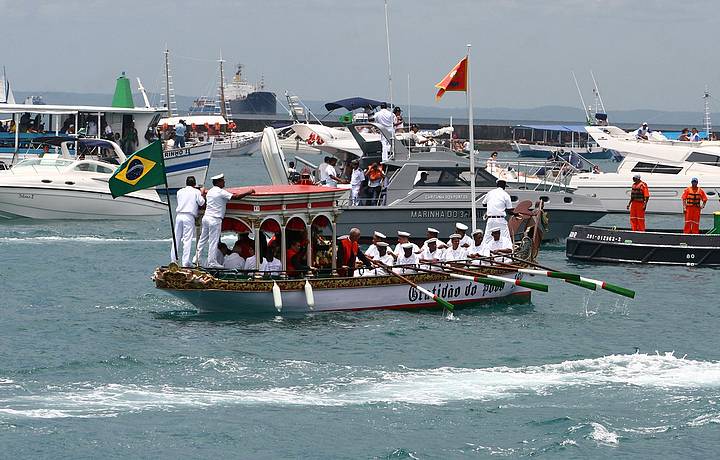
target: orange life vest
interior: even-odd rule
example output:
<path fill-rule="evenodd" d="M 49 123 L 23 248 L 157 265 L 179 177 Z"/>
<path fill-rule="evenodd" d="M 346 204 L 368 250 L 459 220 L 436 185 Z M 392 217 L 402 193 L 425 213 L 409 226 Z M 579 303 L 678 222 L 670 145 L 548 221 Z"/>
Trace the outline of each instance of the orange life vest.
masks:
<path fill-rule="evenodd" d="M 702 190 L 699 186 L 694 191 L 692 187 L 687 187 L 683 195 L 686 196 L 685 201 L 686 206 L 699 207 L 701 206 L 702 198 L 703 194 Z"/>
<path fill-rule="evenodd" d="M 341 265 L 345 266 L 349 266 L 349 264 L 354 255 L 356 256 L 359 248 L 357 242 L 354 242 L 347 238 L 340 239 L 343 250 L 343 258 L 341 261 Z"/>
<path fill-rule="evenodd" d="M 633 184 L 631 190 L 631 201 L 638 201 L 645 202 L 645 193 L 647 189 L 647 185 L 641 181 L 636 184 Z"/>

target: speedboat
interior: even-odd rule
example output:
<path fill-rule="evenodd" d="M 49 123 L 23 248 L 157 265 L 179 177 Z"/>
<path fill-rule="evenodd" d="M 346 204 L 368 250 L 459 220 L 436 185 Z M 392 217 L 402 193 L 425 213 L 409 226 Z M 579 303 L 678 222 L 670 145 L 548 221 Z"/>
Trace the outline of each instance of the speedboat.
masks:
<path fill-rule="evenodd" d="M 649 188 L 651 196 L 646 209 L 646 213 L 669 214 L 679 214 L 683 213 L 681 198 L 683 192 L 690 184 L 691 178 L 697 177 L 701 186 L 711 198 L 703 210 L 703 214 L 711 214 L 716 211 L 720 211 L 720 203 L 717 198 L 720 187 L 720 142 L 714 141 L 693 142 L 662 140 L 647 140 L 637 139 L 635 135 L 613 126 L 586 128 L 591 137 L 601 146 L 621 152 L 625 157 L 615 173 L 581 173 L 573 176 L 569 184 L 577 189 L 575 193 L 599 198 L 610 212 L 625 213 L 634 176 L 638 173 Z"/>
<path fill-rule="evenodd" d="M 600 146 L 589 139 L 585 129 L 586 125 L 518 125 L 513 128 L 513 139 L 512 144 L 513 150 L 517 152 L 519 157 L 542 158 L 549 158 L 559 153 L 572 154 L 579 154 L 589 160 L 595 160 L 619 158 L 617 152 Z M 530 131 L 529 142 L 526 138 L 528 129 Z M 516 139 L 517 135 L 522 138 Z"/>
<path fill-rule="evenodd" d="M 91 139 L 57 138 L 45 140 L 59 147 L 61 154 L 48 154 L 22 160 L 7 170 L 0 170 L 0 217 L 7 218 L 23 217 L 37 219 L 124 219 L 160 215 L 167 212 L 167 204 L 161 200 L 156 190 L 152 189 L 141 190 L 113 199 L 107 183 L 118 165 L 125 161 L 126 157 L 118 145 L 112 141 Z M 77 144 L 78 152 L 88 152 L 72 157 L 69 150 Z"/>

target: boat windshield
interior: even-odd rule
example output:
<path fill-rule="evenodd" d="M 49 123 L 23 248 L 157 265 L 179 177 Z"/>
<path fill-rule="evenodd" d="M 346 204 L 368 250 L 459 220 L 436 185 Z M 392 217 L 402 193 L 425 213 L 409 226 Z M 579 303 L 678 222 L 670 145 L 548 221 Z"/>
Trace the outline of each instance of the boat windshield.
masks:
<path fill-rule="evenodd" d="M 29 159 L 25 159 L 19 162 L 13 166 L 13 169 L 25 167 L 37 167 L 60 168 L 65 167 L 73 163 L 73 160 L 56 158 L 33 158 Z"/>

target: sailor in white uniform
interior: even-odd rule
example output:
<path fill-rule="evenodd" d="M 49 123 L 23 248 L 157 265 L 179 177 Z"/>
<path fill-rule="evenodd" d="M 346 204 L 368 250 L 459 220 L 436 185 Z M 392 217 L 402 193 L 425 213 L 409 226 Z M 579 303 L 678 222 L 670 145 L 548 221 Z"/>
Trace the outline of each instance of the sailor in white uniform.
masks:
<path fill-rule="evenodd" d="M 417 266 L 419 263 L 419 259 L 418 254 L 415 253 L 415 249 L 417 246 L 412 243 L 408 242 L 403 244 L 401 248 L 403 252 L 395 261 L 395 266 Z M 393 271 L 399 274 L 407 274 L 416 273 L 416 271 L 407 267 L 402 268 L 394 268 Z"/>
<path fill-rule="evenodd" d="M 438 248 L 438 242 L 437 238 L 433 238 L 426 240 L 422 250 L 419 256 L 420 262 L 428 265 L 422 265 L 422 268 L 438 271 L 443 270 L 437 264 L 443 260 L 443 250 Z"/>
<path fill-rule="evenodd" d="M 388 161 L 390 157 L 391 146 L 390 145 L 390 140 L 394 138 L 394 130 L 395 116 L 387 107 L 387 103 L 383 103 L 380 105 L 380 109 L 374 116 L 374 120 L 381 128 L 383 132 L 380 136 L 382 147 L 382 161 L 383 163 Z"/>
<path fill-rule="evenodd" d="M 196 229 L 195 220 L 198 214 L 199 208 L 205 204 L 205 200 L 203 196 L 205 189 L 196 189 L 196 180 L 194 176 L 188 176 L 186 179 L 186 186 L 177 192 L 177 203 L 175 221 L 175 234 L 177 239 L 179 239 L 177 248 L 171 248 L 171 261 L 177 262 L 180 247 L 182 247 L 182 255 L 181 266 L 186 267 L 191 266 L 192 248 L 192 241 L 195 237 Z"/>
<path fill-rule="evenodd" d="M 479 259 L 482 255 L 483 248 L 482 244 L 483 240 L 483 232 L 481 229 L 477 229 L 472 233 L 473 239 L 473 244 L 467 250 L 467 255 L 468 259 Z M 480 265 L 480 260 L 473 260 L 473 265 Z"/>
<path fill-rule="evenodd" d="M 466 233 L 468 229 L 467 225 L 458 222 L 455 227 L 456 231 L 455 233 L 460 235 L 460 247 L 469 248 L 473 244 L 473 240 Z M 448 247 L 451 246 L 451 242 L 452 241 L 448 240 L 447 245 Z"/>
<path fill-rule="evenodd" d="M 204 249 L 209 248 L 206 267 L 215 268 L 223 268 L 217 259 L 217 251 L 214 250 L 217 246 L 220 239 L 221 228 L 226 209 L 226 203 L 232 199 L 242 198 L 255 193 L 254 189 L 240 194 L 234 194 L 224 190 L 225 182 L 223 173 L 211 178 L 213 186 L 206 194 L 206 209 L 202 221 L 201 233 L 197 248 L 196 260 L 199 264 L 201 258 L 201 254 Z"/>
<path fill-rule="evenodd" d="M 466 260 L 467 256 L 466 248 L 460 246 L 461 237 L 458 233 L 450 235 L 450 246 L 444 250 L 443 255 L 443 261 L 447 262 L 458 261 Z"/>
<path fill-rule="evenodd" d="M 439 239 L 439 230 L 432 227 L 428 227 L 426 234 L 426 240 L 421 248 L 421 250 L 427 249 L 427 241 L 432 239 L 436 239 L 437 247 L 440 251 L 448 246 Z"/>
<path fill-rule="evenodd" d="M 358 206 L 360 203 L 360 198 L 359 198 L 362 182 L 366 179 L 363 170 L 359 166 L 359 161 L 356 159 L 351 161 L 352 169 L 350 182 L 351 188 L 351 206 Z"/>
<path fill-rule="evenodd" d="M 234 245 L 231 253 L 224 258 L 223 265 L 225 269 L 244 269 L 245 259 L 239 254 L 242 250 L 242 244 L 239 240 Z"/>
<path fill-rule="evenodd" d="M 380 232 L 376 231 L 373 234 L 372 243 L 365 252 L 365 256 L 370 259 L 376 259 L 379 255 L 378 247 L 377 246 L 379 242 L 383 242 L 387 236 Z M 385 247 L 388 246 L 386 242 Z"/>
<path fill-rule="evenodd" d="M 265 275 L 274 276 L 278 276 L 282 270 L 282 262 L 274 256 L 274 252 L 272 247 L 268 247 L 262 261 L 260 265 L 260 271 Z"/>
<path fill-rule="evenodd" d="M 496 255 L 503 252 L 508 253 L 512 253 L 512 241 L 502 235 L 502 227 L 497 226 L 490 229 L 490 233 L 491 235 L 490 240 L 483 242 L 481 253 L 481 256 L 488 257 Z M 511 259 L 497 255 L 493 260 L 502 263 L 510 263 Z M 486 265 L 489 263 L 484 261 L 482 265 Z"/>
<path fill-rule="evenodd" d="M 403 245 L 407 243 L 411 244 L 413 248 L 413 253 L 417 254 L 420 253 L 420 249 L 417 245 L 413 243 L 409 243 L 409 237 L 412 235 L 408 232 L 402 231 L 397 231 L 398 238 L 398 242 L 394 249 L 393 253 L 394 253 L 396 257 L 400 257 L 403 253 Z"/>
<path fill-rule="evenodd" d="M 481 203 L 487 207 L 486 214 L 487 218 L 484 242 L 489 241 L 492 237 L 490 229 L 497 227 L 501 227 L 502 236 L 511 241 L 511 238 L 506 218 L 506 212 L 512 213 L 513 206 L 510 196 L 505 190 L 507 186 L 506 181 L 502 180 L 497 180 L 497 188 L 490 191 L 483 197 Z"/>
<path fill-rule="evenodd" d="M 394 258 L 388 251 L 388 243 L 380 241 L 375 244 L 377 251 L 377 255 L 372 259 L 392 268 L 394 262 Z M 360 270 L 357 269 L 354 276 L 380 276 L 390 274 L 384 268 L 375 266 L 373 269 L 364 269 L 362 275 L 359 274 Z"/>

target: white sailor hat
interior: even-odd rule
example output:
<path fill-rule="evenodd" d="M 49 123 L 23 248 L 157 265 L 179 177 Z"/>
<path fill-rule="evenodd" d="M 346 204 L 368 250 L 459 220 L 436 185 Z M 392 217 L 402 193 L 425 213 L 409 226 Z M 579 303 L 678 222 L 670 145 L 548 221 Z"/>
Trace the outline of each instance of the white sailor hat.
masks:
<path fill-rule="evenodd" d="M 381 241 L 381 242 L 376 243 L 376 246 L 381 247 L 388 247 L 388 243 L 384 242 Z"/>
<path fill-rule="evenodd" d="M 436 234 L 440 232 L 436 229 L 431 227 L 428 227 L 427 230 L 427 232 L 437 233 Z"/>
<path fill-rule="evenodd" d="M 387 236 L 382 233 L 377 231 L 374 231 L 374 236 L 378 238 L 382 238 L 383 240 Z"/>
<path fill-rule="evenodd" d="M 224 179 L 224 174 L 222 173 L 217 175 L 216 175 L 212 177 L 211 176 L 211 180 L 215 180 Z"/>
<path fill-rule="evenodd" d="M 456 223 L 455 228 L 459 230 L 466 231 L 468 230 L 468 226 L 462 223 L 458 223 L 460 222 Z"/>
<path fill-rule="evenodd" d="M 633 179 L 639 179 L 637 180 L 641 179 L 641 175 L 639 174 L 637 174 L 633 176 Z"/>
<path fill-rule="evenodd" d="M 436 238 L 431 238 L 425 241 L 426 244 L 437 243 L 438 241 L 438 239 Z"/>
<path fill-rule="evenodd" d="M 410 242 L 402 244 L 402 248 L 405 249 L 413 249 L 414 245 L 411 243 Z"/>
<path fill-rule="evenodd" d="M 497 226 L 490 228 L 490 233 L 500 232 L 502 231 L 502 227 L 498 226 Z"/>
<path fill-rule="evenodd" d="M 462 236 L 456 233 L 449 235 L 450 240 L 451 239 L 456 239 L 454 238 L 460 239 L 461 237 Z"/>
<path fill-rule="evenodd" d="M 254 240 L 255 238 L 255 236 L 253 232 L 249 232 L 248 234 L 248 238 L 251 240 Z"/>
<path fill-rule="evenodd" d="M 478 235 L 478 234 L 482 235 L 483 234 L 483 230 L 479 229 L 477 229 L 472 232 L 472 236 Z"/>
<path fill-rule="evenodd" d="M 411 234 L 408 232 L 402 231 L 398 231 L 397 234 L 400 237 L 410 237 Z"/>

